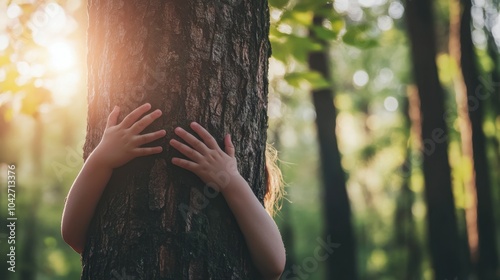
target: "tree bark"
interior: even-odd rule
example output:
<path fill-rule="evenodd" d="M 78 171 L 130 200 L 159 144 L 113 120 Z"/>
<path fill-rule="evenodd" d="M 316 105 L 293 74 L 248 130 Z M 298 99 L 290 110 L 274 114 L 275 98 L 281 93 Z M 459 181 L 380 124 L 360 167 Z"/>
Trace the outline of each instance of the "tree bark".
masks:
<path fill-rule="evenodd" d="M 316 122 L 320 152 L 322 182 L 324 187 L 323 198 L 323 205 L 325 221 L 325 234 L 331 241 L 339 244 L 339 247 L 326 259 L 327 267 L 327 279 L 358 279 L 357 271 L 356 248 L 354 234 L 351 222 L 351 212 L 349 199 L 346 187 L 346 181 L 344 172 L 341 165 L 341 156 L 338 147 L 336 135 L 336 119 L 337 115 L 333 100 L 333 91 L 331 87 L 325 89 L 313 90 L 312 94 L 313 102 L 316 112 Z M 321 40 L 315 36 L 314 31 L 311 30 L 310 36 L 321 42 L 324 47 L 322 51 L 312 52 L 309 56 L 309 66 L 311 70 L 319 71 L 326 80 L 331 80 L 328 51 L 327 43 Z M 319 26 L 322 24 L 323 18 L 319 16 L 314 16 L 314 25 Z"/>
<path fill-rule="evenodd" d="M 461 0 L 462 4 L 462 12 L 460 24 L 461 68 L 466 89 L 468 105 L 467 109 L 471 125 L 474 175 L 477 195 L 477 225 L 478 241 L 477 263 L 473 263 L 480 278 L 478 279 L 494 279 L 498 264 L 495 228 L 494 211 L 492 203 L 492 196 L 489 164 L 486 152 L 486 137 L 483 130 L 484 101 L 487 97 L 480 80 L 480 74 L 477 68 L 474 45 L 472 40 L 471 29 L 471 23 L 472 19 L 471 14 L 472 2 L 469 0 Z"/>
<path fill-rule="evenodd" d="M 122 107 L 122 118 L 136 107 L 146 102 L 163 111 L 162 118 L 153 123 L 144 133 L 165 128 L 168 137 L 151 144 L 164 146 L 164 152 L 159 155 L 136 159 L 115 171 L 102 196 L 89 229 L 87 242 L 82 256 L 83 270 L 81 279 L 161 279 L 258 279 L 256 270 L 252 262 L 242 235 L 232 214 L 222 196 L 215 193 L 193 174 L 172 165 L 171 157 L 181 155 L 167 144 L 177 126 L 187 128 L 191 121 L 199 122 L 220 141 L 226 133 L 230 133 L 235 145 L 240 172 L 261 202 L 265 194 L 265 151 L 267 120 L 267 74 L 270 45 L 268 40 L 269 16 L 267 1 L 244 0 L 226 1 L 138 1 L 113 1 L 89 0 L 88 5 L 89 20 L 88 39 L 88 100 L 89 104 L 87 136 L 84 148 L 84 159 L 88 156 L 100 140 L 109 113 L 115 104 Z"/>
<path fill-rule="evenodd" d="M 432 0 L 423 0 L 417 1 L 407 0 L 406 13 L 411 50 L 411 56 L 414 75 L 421 101 L 423 169 L 425 186 L 425 197 L 427 208 L 428 237 L 434 272 L 436 279 L 462 279 L 461 262 L 458 248 L 459 242 L 451 182 L 450 167 L 448 159 L 448 135 L 444 111 L 444 91 L 439 81 L 436 63 L 436 48 L 434 23 L 432 9 Z"/>

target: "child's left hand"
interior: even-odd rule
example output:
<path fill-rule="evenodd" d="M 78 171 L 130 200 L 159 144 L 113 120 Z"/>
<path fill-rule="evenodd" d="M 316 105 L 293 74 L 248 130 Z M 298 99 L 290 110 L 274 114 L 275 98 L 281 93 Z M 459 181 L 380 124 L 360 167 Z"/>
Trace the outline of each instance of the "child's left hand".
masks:
<path fill-rule="evenodd" d="M 198 123 L 192 122 L 189 126 L 203 139 L 203 143 L 194 136 L 182 128 L 178 127 L 174 130 L 176 134 L 189 144 L 189 146 L 174 139 L 170 140 L 170 145 L 186 156 L 189 160 L 173 157 L 171 163 L 188 170 L 194 173 L 204 181 L 208 185 L 218 191 L 224 191 L 231 181 L 236 179 L 241 176 L 238 171 L 235 155 L 235 150 L 229 134 L 224 137 L 225 152 L 221 150 L 213 136 Z"/>
<path fill-rule="evenodd" d="M 174 139 L 170 140 L 170 145 L 185 155 L 188 159 L 172 158 L 172 163 L 178 166 L 193 172 L 209 186 L 221 192 L 236 219 L 245 239 L 253 260 L 262 275 L 262 279 L 279 279 L 284 269 L 286 258 L 284 246 L 278 229 L 275 223 L 265 210 L 246 181 L 238 172 L 235 151 L 229 134 L 224 137 L 225 151 L 221 150 L 215 139 L 199 123 L 193 122 L 189 126 L 201 137 L 202 141 L 178 126 L 174 131 L 177 135 L 185 141 L 188 145 L 182 143 Z"/>

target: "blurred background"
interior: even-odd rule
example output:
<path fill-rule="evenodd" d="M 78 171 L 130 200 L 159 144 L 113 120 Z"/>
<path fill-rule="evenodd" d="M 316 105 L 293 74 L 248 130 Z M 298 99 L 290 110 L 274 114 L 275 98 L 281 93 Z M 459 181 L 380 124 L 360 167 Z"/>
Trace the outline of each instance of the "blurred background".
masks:
<path fill-rule="evenodd" d="M 352 234 L 356 244 L 354 265 L 360 279 L 432 279 L 433 271 L 429 250 L 426 217 L 428 213 L 424 197 L 424 175 L 420 150 L 428 147 L 420 141 L 420 106 L 432 106 L 419 102 L 413 75 L 412 52 L 405 16 L 407 4 L 397 0 L 335 0 L 319 10 L 317 1 L 270 0 L 272 56 L 269 69 L 269 121 L 268 141 L 278 149 L 287 192 L 282 209 L 275 218 L 283 235 L 289 258 L 288 265 L 306 266 L 305 274 L 298 279 L 326 279 L 327 262 L 317 260 L 316 265 L 308 264 L 329 222 L 323 213 L 329 206 L 325 200 L 317 124 L 318 108 L 313 105 L 313 91 L 332 89 L 333 102 L 330 110 L 336 114 L 336 126 L 325 131 L 335 137 L 340 153 L 336 160 L 341 163 L 351 211 Z M 82 148 L 85 137 L 87 105 L 86 96 L 86 1 L 0 1 L 0 210 L 0 221 L 7 221 L 7 165 L 16 164 L 17 257 L 15 278 L 6 268 L 7 230 L 3 225 L 0 230 L 0 279 L 78 279 L 81 271 L 80 256 L 64 243 L 60 235 L 60 221 L 65 197 L 82 164 Z M 470 29 L 460 30 L 460 0 L 437 0 L 432 2 L 438 78 L 444 89 L 444 119 L 449 132 L 447 148 L 451 172 L 443 175 L 451 178 L 460 257 L 472 280 L 476 279 L 471 270 L 478 232 L 473 230 L 475 221 L 466 215 L 477 206 L 470 140 L 472 125 L 464 112 L 474 111 L 476 101 L 481 103 L 483 115 L 478 124 L 485 137 L 480 146 L 484 148 L 487 167 L 481 170 L 489 178 L 488 196 L 494 204 L 486 211 L 494 218 L 487 228 L 494 232 L 492 245 L 497 269 L 500 238 L 500 171 L 500 62 L 499 58 L 500 32 L 499 2 L 495 0 L 474 0 L 466 12 L 471 15 Z M 482 82 L 482 90 L 475 100 L 469 99 L 465 111 L 456 104 L 464 104 L 463 72 L 455 49 L 461 33 L 469 31 L 472 41 L 472 55 L 476 61 L 477 78 Z M 324 53 L 330 75 L 324 76 L 310 58 L 312 53 Z"/>

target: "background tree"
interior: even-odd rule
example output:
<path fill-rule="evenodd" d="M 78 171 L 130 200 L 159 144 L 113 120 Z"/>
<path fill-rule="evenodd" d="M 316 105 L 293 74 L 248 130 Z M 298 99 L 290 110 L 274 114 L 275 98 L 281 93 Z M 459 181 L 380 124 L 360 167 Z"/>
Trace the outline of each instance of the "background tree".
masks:
<path fill-rule="evenodd" d="M 471 126 L 472 154 L 473 168 L 474 172 L 472 178 L 475 182 L 477 197 L 477 234 L 476 238 L 478 239 L 477 252 L 471 252 L 473 265 L 479 275 L 480 279 L 490 279 L 494 278 L 498 267 L 498 261 L 496 232 L 494 214 L 492 203 L 491 181 L 489 164 L 486 151 L 487 147 L 485 134 L 483 130 L 484 117 L 484 102 L 488 93 L 481 82 L 481 74 L 478 70 L 474 44 L 472 39 L 471 28 L 472 19 L 471 14 L 472 2 L 468 0 L 462 0 L 461 3 L 462 10 L 460 22 L 460 59 L 461 69 L 466 90 L 464 99 L 469 101 L 465 104 Z"/>
<path fill-rule="evenodd" d="M 312 91 L 312 98 L 316 113 L 316 119 L 321 165 L 321 175 L 323 187 L 323 200 L 325 231 L 325 236 L 340 245 L 327 261 L 327 270 L 326 279 L 357 279 L 357 264 L 355 239 L 351 219 L 351 212 L 349 199 L 346 188 L 346 180 L 344 171 L 341 164 L 341 155 L 338 146 L 336 132 L 337 113 L 335 108 L 333 91 L 331 85 L 329 87 L 319 88 Z M 311 70 L 316 71 L 326 80 L 331 80 L 330 61 L 328 53 L 329 49 L 327 42 L 319 37 L 316 33 L 322 25 L 325 18 L 316 14 L 313 19 L 313 24 L 310 36 L 321 43 L 322 50 L 311 52 L 309 56 L 309 66 Z"/>
<path fill-rule="evenodd" d="M 422 248 L 420 248 L 416 232 L 416 224 L 412 210 L 415 204 L 416 193 L 410 188 L 411 184 L 413 165 L 416 149 L 421 147 L 420 137 L 420 128 L 421 124 L 420 111 L 420 105 L 417 92 L 415 86 L 409 86 L 407 92 L 407 96 L 404 100 L 402 108 L 405 121 L 407 148 L 404 161 L 401 167 L 401 172 L 403 181 L 400 192 L 397 199 L 397 205 L 395 211 L 395 226 L 395 242 L 398 249 L 403 248 L 403 256 L 405 268 L 398 277 L 402 279 L 419 279 L 422 277 L 420 271 L 422 252 Z"/>
<path fill-rule="evenodd" d="M 235 144 L 241 175 L 248 180 L 259 200 L 263 199 L 265 186 L 264 161 L 267 121 L 267 66 L 270 53 L 268 37 L 269 21 L 267 1 L 206 2 L 154 1 L 127 1 L 115 4 L 105 1 L 89 1 L 89 40 L 89 105 L 87 139 L 84 150 L 86 158 L 100 140 L 106 117 L 114 105 L 120 105 L 126 113 L 144 102 L 149 102 L 164 112 L 164 118 L 152 125 L 151 129 L 166 128 L 168 138 L 176 126 L 186 127 L 192 121 L 197 121 L 211 131 L 216 139 L 222 139 L 224 133 L 230 133 Z M 176 153 L 162 140 L 165 152 L 158 156 L 138 159 L 115 171 L 101 199 L 90 227 L 86 246 L 82 256 L 83 268 L 82 279 L 102 279 L 124 274 L 144 279 L 257 279 L 256 271 L 251 261 L 242 235 L 224 199 L 202 184 L 196 176 L 173 166 L 169 161 Z"/>
<path fill-rule="evenodd" d="M 421 1 L 406 1 L 406 13 L 411 49 L 411 54 L 414 75 L 421 103 L 423 168 L 425 183 L 425 195 L 427 207 L 428 236 L 433 266 L 436 279 L 462 277 L 460 257 L 458 246 L 459 242 L 455 212 L 455 205 L 453 196 L 448 155 L 448 130 L 444 117 L 444 91 L 439 81 L 436 63 L 436 47 L 434 23 L 432 8 L 432 1 L 423 0 Z"/>

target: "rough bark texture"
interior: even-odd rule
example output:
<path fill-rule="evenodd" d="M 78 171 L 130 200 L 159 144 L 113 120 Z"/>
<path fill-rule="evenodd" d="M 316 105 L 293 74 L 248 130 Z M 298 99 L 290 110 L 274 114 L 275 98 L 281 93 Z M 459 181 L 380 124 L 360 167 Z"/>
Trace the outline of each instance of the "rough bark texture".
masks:
<path fill-rule="evenodd" d="M 264 157 L 267 123 L 267 74 L 270 45 L 268 39 L 269 19 L 267 1 L 244 0 L 214 1 L 162 1 L 156 0 L 112 1 L 90 0 L 88 4 L 89 20 L 88 39 L 89 103 L 87 137 L 84 152 L 85 159 L 99 142 L 109 113 L 115 104 L 122 107 L 121 119 L 133 109 L 146 102 L 163 111 L 163 116 L 144 132 L 166 128 L 167 137 L 153 145 L 163 144 L 164 152 L 159 155 L 136 159 L 115 171 L 100 201 L 88 233 L 88 239 L 82 256 L 83 270 L 81 279 L 258 279 L 242 235 L 231 212 L 221 195 L 215 194 L 194 175 L 171 164 L 172 155 L 180 156 L 166 141 L 173 136 L 173 129 L 178 126 L 186 128 L 191 121 L 196 121 L 208 129 L 221 144 L 225 133 L 230 133 L 235 144 L 240 173 L 246 178 L 258 198 L 263 201 L 265 189 Z"/>
<path fill-rule="evenodd" d="M 444 92 L 440 84 L 435 60 L 436 56 L 436 50 L 432 4 L 432 0 L 407 0 L 406 12 L 411 50 L 411 56 L 415 80 L 417 85 L 421 104 L 423 159 L 423 168 L 425 187 L 425 197 L 427 208 L 428 236 L 431 257 L 435 275 L 435 279 L 462 279 L 461 265 L 458 247 L 459 242 L 450 174 L 450 167 L 448 159 L 448 135 L 444 111 Z"/>
<path fill-rule="evenodd" d="M 326 260 L 327 266 L 327 279 L 349 279 L 353 280 L 358 279 L 357 271 L 356 248 L 354 234 L 351 222 L 351 213 L 350 204 L 346 188 L 346 181 L 344 172 L 341 165 L 341 156 L 338 147 L 336 135 L 336 119 L 337 115 L 333 100 L 333 91 L 331 88 L 316 90 L 312 92 L 313 103 L 316 111 L 316 122 L 320 152 L 322 180 L 324 188 L 323 195 L 323 205 L 325 221 L 325 230 L 326 238 L 340 245 Z M 325 79 L 331 80 L 327 42 L 323 42 L 324 50 L 311 53 L 309 57 L 309 67 L 313 70 L 317 71 L 322 74 Z M 320 16 L 314 16 L 314 25 L 321 25 L 323 20 Z M 316 38 L 315 33 L 311 31 L 311 37 Z"/>
<path fill-rule="evenodd" d="M 486 151 L 486 138 L 483 129 L 483 123 L 484 101 L 489 93 L 483 87 L 480 80 L 480 74 L 477 68 L 474 45 L 472 40 L 471 29 L 471 14 L 472 2 L 469 0 L 461 0 L 462 4 L 462 12 L 460 28 L 461 62 L 461 68 L 467 92 L 468 108 L 469 115 L 472 131 L 472 141 L 474 176 L 477 193 L 477 229 L 479 242 L 478 249 L 477 263 L 473 263 L 478 273 L 480 279 L 493 279 L 498 268 L 498 260 L 496 240 L 494 214 L 489 167 Z"/>

